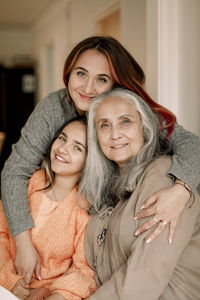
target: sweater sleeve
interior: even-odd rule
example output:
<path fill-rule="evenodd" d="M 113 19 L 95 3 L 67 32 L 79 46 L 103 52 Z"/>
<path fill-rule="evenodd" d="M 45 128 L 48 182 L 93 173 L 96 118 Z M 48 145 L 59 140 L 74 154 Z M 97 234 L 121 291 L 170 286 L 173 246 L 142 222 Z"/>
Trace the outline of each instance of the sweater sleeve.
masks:
<path fill-rule="evenodd" d="M 146 300 L 154 300 L 159 299 L 167 285 L 170 281 L 179 259 L 182 253 L 189 242 L 193 232 L 194 224 L 200 208 L 200 201 L 195 201 L 192 207 L 188 209 L 189 203 L 183 213 L 177 226 L 176 237 L 171 245 L 167 242 L 168 228 L 166 227 L 164 231 L 155 239 L 153 243 L 147 244 L 145 241 L 146 237 L 150 235 L 150 230 L 147 231 L 134 240 L 130 248 L 130 254 L 126 263 L 120 267 L 117 271 L 113 273 L 112 277 L 101 286 L 89 299 L 91 300 L 118 299 L 135 300 L 139 299 Z M 160 173 L 155 174 L 153 170 L 150 169 L 145 178 L 137 194 L 137 204 L 138 210 L 152 191 L 152 187 L 156 188 L 155 181 L 159 187 L 164 188 L 170 185 L 169 178 L 165 177 Z M 145 221 L 139 220 L 139 225 Z"/>
<path fill-rule="evenodd" d="M 170 169 L 168 174 L 173 177 L 178 178 L 187 184 L 194 191 L 197 187 L 200 182 L 200 137 L 190 132 L 185 130 L 182 126 L 175 126 L 172 134 L 169 140 L 172 146 L 173 153 L 172 160 L 173 163 Z"/>
<path fill-rule="evenodd" d="M 8 290 L 11 290 L 17 282 L 21 277 L 17 275 L 15 270 L 13 257 L 12 256 L 11 251 L 14 252 L 14 242 L 11 250 L 11 247 L 9 235 L 9 231 L 5 216 L 3 210 L 2 204 L 0 201 L 0 286 L 2 286 Z"/>
<path fill-rule="evenodd" d="M 1 176 L 1 191 L 3 204 L 5 213 L 11 234 L 16 235 L 24 231 L 29 229 L 33 226 L 33 222 L 28 205 L 27 192 L 27 184 L 30 177 L 36 169 L 38 169 L 45 155 L 51 141 L 57 130 L 65 121 L 67 114 L 65 115 L 60 102 L 63 95 L 57 91 L 48 96 L 36 106 L 21 132 L 21 136 L 18 142 L 13 145 L 11 154 L 4 166 Z"/>
<path fill-rule="evenodd" d="M 85 233 L 88 220 L 88 215 L 84 212 L 79 209 L 79 213 L 77 215 L 77 232 L 74 244 L 75 251 L 72 259 L 73 259 L 72 265 L 66 273 L 54 281 L 52 287 L 49 289 L 54 293 L 59 293 L 64 296 L 68 300 L 79 300 L 87 298 L 94 292 L 97 288 L 93 270 L 89 266 L 85 257 Z"/>

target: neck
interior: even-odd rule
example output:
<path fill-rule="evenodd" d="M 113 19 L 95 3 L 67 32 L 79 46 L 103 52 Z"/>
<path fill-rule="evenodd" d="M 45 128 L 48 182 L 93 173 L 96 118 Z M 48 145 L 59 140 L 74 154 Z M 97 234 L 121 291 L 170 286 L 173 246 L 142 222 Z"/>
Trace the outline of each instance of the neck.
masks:
<path fill-rule="evenodd" d="M 58 202 L 63 201 L 66 197 L 66 196 L 70 194 L 70 192 L 74 189 L 77 184 L 78 176 L 68 176 L 70 177 L 56 175 L 55 177 L 55 181 L 53 185 L 50 190 L 47 191 L 47 195 L 51 198 L 51 200 Z"/>

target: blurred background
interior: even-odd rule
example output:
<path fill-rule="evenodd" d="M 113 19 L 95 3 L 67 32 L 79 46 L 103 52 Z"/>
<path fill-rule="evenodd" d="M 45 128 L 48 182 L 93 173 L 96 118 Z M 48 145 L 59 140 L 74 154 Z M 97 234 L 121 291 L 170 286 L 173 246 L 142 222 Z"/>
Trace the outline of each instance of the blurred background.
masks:
<path fill-rule="evenodd" d="M 0 0 L 0 169 L 11 151 L 11 145 L 17 141 L 20 135 L 20 131 L 34 107 L 41 100 L 50 92 L 63 87 L 62 75 L 65 59 L 74 45 L 84 38 L 94 34 L 111 35 L 120 41 L 129 51 L 144 69 L 146 76 L 146 89 L 154 99 L 175 113 L 179 123 L 200 136 L 200 0 L 67 0 Z"/>

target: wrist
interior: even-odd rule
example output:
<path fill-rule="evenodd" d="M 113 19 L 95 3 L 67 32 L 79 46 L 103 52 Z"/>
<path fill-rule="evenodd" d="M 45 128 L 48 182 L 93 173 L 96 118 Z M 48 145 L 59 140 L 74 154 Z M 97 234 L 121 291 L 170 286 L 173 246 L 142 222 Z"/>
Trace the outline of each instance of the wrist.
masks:
<path fill-rule="evenodd" d="M 21 245 L 26 243 L 27 244 L 28 242 L 32 242 L 31 241 L 30 231 L 28 230 L 26 231 L 25 231 L 15 236 L 14 235 L 15 244 L 16 242 L 16 247 L 21 246 Z"/>
<path fill-rule="evenodd" d="M 190 197 L 192 196 L 192 191 L 190 187 L 185 183 L 182 181 L 178 179 L 177 178 L 174 184 L 177 184 L 183 186 L 184 189 L 188 192 Z"/>
<path fill-rule="evenodd" d="M 182 186 L 189 195 L 189 199 L 192 198 L 192 202 L 190 206 L 190 209 L 193 204 L 195 200 L 195 196 L 190 187 L 185 183 L 178 179 L 177 178 L 174 184 L 175 186 L 175 184 L 181 186 L 182 184 Z"/>

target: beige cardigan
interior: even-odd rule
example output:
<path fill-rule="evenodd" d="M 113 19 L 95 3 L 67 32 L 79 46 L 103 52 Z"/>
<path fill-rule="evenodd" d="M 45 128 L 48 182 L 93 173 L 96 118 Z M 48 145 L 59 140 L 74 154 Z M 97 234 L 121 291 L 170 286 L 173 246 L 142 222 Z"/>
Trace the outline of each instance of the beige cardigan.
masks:
<path fill-rule="evenodd" d="M 170 246 L 167 239 L 169 230 L 168 227 L 160 234 L 158 238 L 149 244 L 145 243 L 145 238 L 150 234 L 150 230 L 137 237 L 133 234 L 136 230 L 145 220 L 135 221 L 133 219 L 135 215 L 139 210 L 144 201 L 155 192 L 168 187 L 172 185 L 171 179 L 167 176 L 168 170 L 171 165 L 171 158 L 164 156 L 157 159 L 149 165 L 140 179 L 136 189 L 128 201 L 118 203 L 113 211 L 112 208 L 102 209 L 101 213 L 90 218 L 87 230 L 86 239 L 86 256 L 88 261 L 91 266 L 95 270 L 97 283 L 101 287 L 88 299 L 93 300 L 157 300 L 195 300 L 200 299 L 200 200 L 198 194 L 195 195 L 196 199 L 190 209 L 192 200 L 188 201 L 177 227 L 173 242 Z M 104 230 L 106 227 L 106 235 Z"/>

